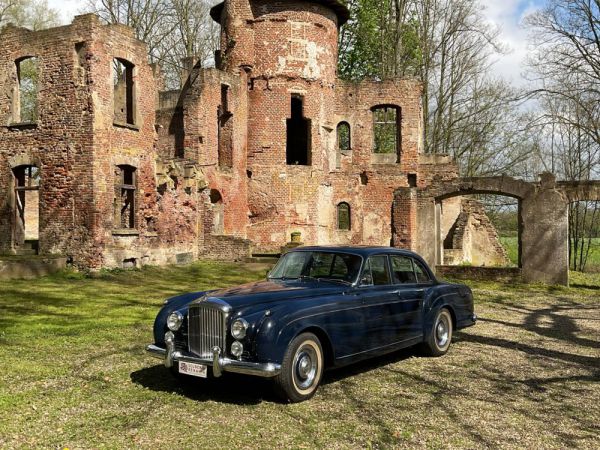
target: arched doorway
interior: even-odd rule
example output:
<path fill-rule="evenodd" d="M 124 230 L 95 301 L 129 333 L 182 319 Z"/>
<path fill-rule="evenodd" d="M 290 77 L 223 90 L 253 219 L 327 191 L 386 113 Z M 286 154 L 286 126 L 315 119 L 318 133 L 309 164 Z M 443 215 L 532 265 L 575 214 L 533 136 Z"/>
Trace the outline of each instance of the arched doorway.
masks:
<path fill-rule="evenodd" d="M 212 228 L 211 232 L 216 235 L 220 235 L 224 234 L 224 206 L 222 197 L 220 192 L 215 189 L 210 189 L 210 200 L 212 207 L 212 216 L 213 214 Z"/>
<path fill-rule="evenodd" d="M 518 200 L 519 220 L 520 274 L 524 281 L 567 285 L 569 280 L 568 263 L 568 200 L 571 196 L 563 183 L 557 183 L 553 174 L 541 174 L 539 182 L 529 182 L 505 176 L 493 177 L 460 178 L 433 184 L 425 188 L 400 188 L 396 190 L 393 208 L 393 245 L 414 250 L 421 254 L 431 266 L 439 267 L 443 260 L 443 242 L 441 236 L 441 211 L 443 200 L 459 196 L 469 196 L 474 194 L 507 196 Z"/>

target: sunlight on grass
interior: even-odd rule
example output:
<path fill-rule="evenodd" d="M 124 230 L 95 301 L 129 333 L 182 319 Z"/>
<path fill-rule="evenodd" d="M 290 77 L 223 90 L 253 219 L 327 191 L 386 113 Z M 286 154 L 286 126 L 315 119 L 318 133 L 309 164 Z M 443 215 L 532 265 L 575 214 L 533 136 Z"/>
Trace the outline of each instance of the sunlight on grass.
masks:
<path fill-rule="evenodd" d="M 274 442 L 280 448 L 494 447 L 500 442 L 509 447 L 551 448 L 590 447 L 597 438 L 594 429 L 600 419 L 600 397 L 597 389 L 600 286 L 600 275 L 572 274 L 575 287 L 511 285 L 486 282 L 472 282 L 480 323 L 457 334 L 450 353 L 442 358 L 422 358 L 412 349 L 327 373 L 315 399 L 295 406 L 277 403 L 267 380 L 228 374 L 220 379 L 178 383 L 160 362 L 146 355 L 143 347 L 151 341 L 152 322 L 164 298 L 181 293 L 234 285 L 263 278 L 266 270 L 225 263 L 199 262 L 189 266 L 106 271 L 93 275 L 68 272 L 34 280 L 0 281 L 0 448 L 140 448 L 190 448 L 208 443 L 215 448 L 272 447 Z M 563 434 L 554 433 L 555 423 L 560 423 Z"/>

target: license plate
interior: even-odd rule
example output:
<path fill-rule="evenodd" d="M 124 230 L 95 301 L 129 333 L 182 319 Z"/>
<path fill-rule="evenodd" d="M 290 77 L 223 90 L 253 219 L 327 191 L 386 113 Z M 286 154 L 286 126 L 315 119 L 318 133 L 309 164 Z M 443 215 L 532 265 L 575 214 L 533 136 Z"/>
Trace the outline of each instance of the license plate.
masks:
<path fill-rule="evenodd" d="M 207 366 L 199 364 L 186 362 L 179 362 L 179 373 L 203 378 L 207 378 Z"/>

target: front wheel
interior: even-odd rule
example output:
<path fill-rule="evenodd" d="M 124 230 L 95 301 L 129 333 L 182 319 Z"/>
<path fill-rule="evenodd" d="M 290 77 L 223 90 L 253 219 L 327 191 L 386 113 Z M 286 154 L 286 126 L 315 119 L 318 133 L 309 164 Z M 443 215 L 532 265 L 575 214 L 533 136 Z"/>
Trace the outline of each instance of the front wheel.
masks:
<path fill-rule="evenodd" d="M 444 355 L 449 349 L 452 337 L 453 327 L 452 316 L 447 308 L 442 308 L 437 313 L 431 329 L 428 334 L 423 346 L 423 350 L 427 355 L 436 357 Z"/>
<path fill-rule="evenodd" d="M 324 365 L 323 352 L 319 339 L 313 333 L 302 333 L 291 341 L 287 348 L 282 362 L 280 374 L 275 377 L 275 382 L 278 393 L 284 400 L 294 403 L 303 401 L 312 397 L 315 393 L 321 380 Z"/>

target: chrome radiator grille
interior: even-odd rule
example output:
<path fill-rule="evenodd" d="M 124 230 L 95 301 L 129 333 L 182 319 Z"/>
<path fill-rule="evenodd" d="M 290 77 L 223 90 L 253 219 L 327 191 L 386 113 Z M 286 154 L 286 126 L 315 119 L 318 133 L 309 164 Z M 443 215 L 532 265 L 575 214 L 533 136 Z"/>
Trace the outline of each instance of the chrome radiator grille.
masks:
<path fill-rule="evenodd" d="M 225 324 L 226 316 L 224 312 L 217 308 L 211 306 L 201 305 L 191 305 L 189 309 L 188 324 L 189 350 L 199 356 L 202 357 L 212 358 L 212 350 L 216 345 L 223 351 L 225 348 Z"/>

